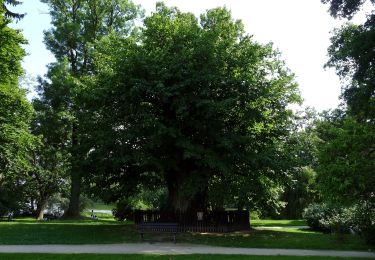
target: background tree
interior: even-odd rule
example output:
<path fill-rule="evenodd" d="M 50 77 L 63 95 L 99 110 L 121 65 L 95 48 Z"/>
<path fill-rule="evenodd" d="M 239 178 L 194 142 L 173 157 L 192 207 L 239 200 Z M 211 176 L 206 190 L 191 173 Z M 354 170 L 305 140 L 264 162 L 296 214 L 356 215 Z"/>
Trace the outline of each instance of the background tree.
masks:
<path fill-rule="evenodd" d="M 165 185 L 168 190 L 167 209 L 182 212 L 207 209 L 209 184 L 213 179 L 232 180 L 238 175 L 253 181 L 250 188 L 260 183 L 262 178 L 279 182 L 283 175 L 283 168 L 278 163 L 277 140 L 287 135 L 291 111 L 286 108 L 288 104 L 299 101 L 296 85 L 290 72 L 286 69 L 271 45 L 261 45 L 245 34 L 241 21 L 233 21 L 229 11 L 221 8 L 213 9 L 202 15 L 200 21 L 190 13 L 182 13 L 176 8 L 169 8 L 160 2 L 151 16 L 146 18 L 139 41 L 111 37 L 102 39 L 96 58 L 98 75 L 92 83 L 93 88 L 91 114 L 91 128 L 92 148 L 89 158 L 99 166 L 92 169 L 92 182 L 108 200 L 115 200 L 137 191 L 138 183 L 150 186 Z"/>
<path fill-rule="evenodd" d="M 278 217 L 289 219 L 301 219 L 303 211 L 309 204 L 320 200 L 320 195 L 317 189 L 316 180 L 316 174 L 315 169 L 318 164 L 318 147 L 319 139 L 316 130 L 315 122 L 316 122 L 317 115 L 316 111 L 310 108 L 305 109 L 307 110 L 296 113 L 295 119 L 291 125 L 291 132 L 283 145 L 283 152 L 286 156 L 285 161 L 291 166 L 288 172 L 288 178 L 281 199 L 286 202 L 285 208 L 283 209 Z"/>
<path fill-rule="evenodd" d="M 336 113 L 326 114 L 325 119 L 318 124 L 318 131 L 321 142 L 319 152 L 319 160 L 320 164 L 318 168 L 320 184 L 325 197 L 335 201 L 350 203 L 362 200 L 370 200 L 375 192 L 375 179 L 374 175 L 375 165 L 375 132 L 372 126 L 358 122 L 354 119 L 350 117 L 338 117 Z"/>
<path fill-rule="evenodd" d="M 375 148 L 374 144 L 375 130 L 375 69 L 374 65 L 375 57 L 375 15 L 373 10 L 372 13 L 367 15 L 367 20 L 364 24 L 356 25 L 348 23 L 334 32 L 328 52 L 330 57 L 327 66 L 334 67 L 343 81 L 342 98 L 346 105 L 345 110 L 339 110 L 326 114 L 318 128 L 320 137 L 322 141 L 319 151 L 318 179 L 323 191 L 328 199 L 343 203 L 357 205 L 357 217 L 354 221 L 369 242 L 375 243 L 375 215 L 374 154 Z M 336 17 L 342 17 L 350 19 L 360 8 L 364 2 L 359 0 L 351 1 L 341 0 L 323 1 L 330 4 L 331 13 Z M 370 1 L 374 5 L 375 1 Z"/>
<path fill-rule="evenodd" d="M 337 111 L 331 114 L 327 114 L 320 128 L 320 135 L 323 142 L 320 158 L 322 175 L 324 182 L 323 187 L 327 188 L 327 185 L 332 185 L 336 182 L 342 182 L 331 190 L 333 195 L 337 195 L 337 198 L 345 198 L 344 193 L 350 192 L 351 199 L 362 200 L 371 200 L 375 191 L 373 183 L 373 155 L 374 151 L 373 138 L 375 134 L 375 69 L 374 65 L 375 59 L 375 43 L 374 39 L 375 27 L 375 15 L 372 13 L 367 16 L 367 21 L 361 25 L 347 24 L 334 32 L 331 45 L 328 51 L 330 58 L 326 66 L 335 67 L 337 73 L 344 81 L 342 96 L 347 105 L 347 111 Z M 363 1 L 333 1 L 329 1 L 333 15 L 350 19 L 359 9 Z"/>
<path fill-rule="evenodd" d="M 4 16 L 5 18 L 14 19 L 18 20 L 23 18 L 25 14 L 21 14 L 13 12 L 7 7 L 7 5 L 16 6 L 20 4 L 21 4 L 21 2 L 16 0 L 2 0 L 1 3 L 1 5 L 4 11 L 5 11 Z"/>
<path fill-rule="evenodd" d="M 55 56 L 59 64 L 67 61 L 67 70 L 65 75 L 72 80 L 60 82 L 53 80 L 49 84 L 48 80 L 40 82 L 40 91 L 42 102 L 47 106 L 41 106 L 40 109 L 50 109 L 43 112 L 54 114 L 51 118 L 55 118 L 59 115 L 63 115 L 61 134 L 61 149 L 60 154 L 70 154 L 70 167 L 71 191 L 69 207 L 65 213 L 65 217 L 78 217 L 80 213 L 79 204 L 79 199 L 82 188 L 82 177 L 85 171 L 80 164 L 87 152 L 80 143 L 83 135 L 80 122 L 83 115 L 78 96 L 83 86 L 79 82 L 81 78 L 96 73 L 92 68 L 91 50 L 95 47 L 95 42 L 105 35 L 113 32 L 125 37 L 132 33 L 133 22 L 140 14 L 139 8 L 129 1 L 125 0 L 106 1 L 94 0 L 83 1 L 79 0 L 64 1 L 60 0 L 43 0 L 50 8 L 53 28 L 45 32 L 45 43 L 47 47 Z M 49 79 L 54 78 L 59 79 L 60 73 L 58 69 L 52 69 L 48 75 Z M 66 82 L 68 86 L 60 86 Z M 59 67 L 63 65 L 51 65 Z M 60 106 L 55 104 L 64 104 Z"/>
<path fill-rule="evenodd" d="M 25 44 L 26 40 L 22 36 L 19 31 L 14 30 L 9 27 L 10 19 L 5 17 L 6 11 L 1 4 L 0 9 L 0 106 L 0 215 L 9 210 L 14 209 L 22 198 L 16 197 L 22 194 L 23 183 L 19 180 L 24 180 L 25 176 L 30 168 L 29 153 L 34 144 L 34 138 L 30 133 L 28 128 L 33 112 L 31 105 L 26 99 L 24 90 L 20 88 L 18 82 L 19 78 L 23 72 L 21 66 L 21 61 L 25 54 L 21 44 Z"/>
<path fill-rule="evenodd" d="M 329 10 L 331 15 L 335 18 L 346 18 L 350 19 L 354 16 L 356 12 L 358 12 L 366 0 L 321 0 L 322 3 L 330 5 L 329 6 Z M 370 0 L 370 2 L 374 4 L 375 2 L 374 0 Z"/>
<path fill-rule="evenodd" d="M 375 98 L 374 94 L 375 88 L 375 71 L 374 67 L 375 57 L 375 43 L 374 39 L 375 29 L 375 14 L 372 13 L 367 15 L 367 20 L 364 24 L 356 25 L 348 23 L 340 28 L 335 30 L 331 40 L 331 45 L 328 50 L 330 58 L 326 66 L 334 67 L 344 83 L 343 87 L 342 96 L 348 106 L 348 111 L 351 115 L 355 115 L 357 119 L 365 122 L 369 119 L 374 125 L 375 105 Z M 364 1 L 355 1 L 333 0 L 324 2 L 329 2 L 331 13 L 336 17 L 351 18 L 360 8 Z M 374 5 L 375 1 L 371 1 Z"/>

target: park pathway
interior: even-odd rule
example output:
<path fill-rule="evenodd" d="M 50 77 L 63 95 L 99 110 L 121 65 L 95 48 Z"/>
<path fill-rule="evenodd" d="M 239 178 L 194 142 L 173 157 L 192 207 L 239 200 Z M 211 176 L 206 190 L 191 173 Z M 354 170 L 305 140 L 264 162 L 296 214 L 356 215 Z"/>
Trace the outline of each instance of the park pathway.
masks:
<path fill-rule="evenodd" d="M 102 244 L 98 245 L 0 245 L 0 253 L 76 253 L 114 254 L 160 254 L 164 255 L 187 254 L 212 254 L 235 255 L 278 255 L 301 256 L 324 256 L 347 257 L 358 257 L 375 259 L 375 252 L 347 251 L 321 250 L 280 249 L 238 248 L 207 246 L 184 244 L 160 243 L 136 243 L 132 244 L 110 244 L 106 245 Z"/>

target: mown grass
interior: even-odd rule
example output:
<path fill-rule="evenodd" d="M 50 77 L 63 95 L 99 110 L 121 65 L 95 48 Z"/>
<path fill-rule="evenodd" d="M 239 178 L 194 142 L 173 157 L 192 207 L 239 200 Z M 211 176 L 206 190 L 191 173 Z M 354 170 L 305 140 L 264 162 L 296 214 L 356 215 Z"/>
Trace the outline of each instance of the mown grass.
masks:
<path fill-rule="evenodd" d="M 354 250 L 375 250 L 374 246 L 366 245 L 361 237 L 347 234 L 343 235 L 333 234 L 325 234 L 318 232 L 307 230 L 292 228 L 288 229 L 266 230 L 253 230 L 246 232 L 237 232 L 226 234 L 182 234 L 180 239 L 185 242 L 199 244 L 223 246 L 233 247 L 264 248 L 307 249 Z"/>
<path fill-rule="evenodd" d="M 140 237 L 134 226 L 131 222 L 120 222 L 114 221 L 112 217 L 108 216 L 105 218 L 100 216 L 98 220 L 87 219 L 76 221 L 65 221 L 59 220 L 43 222 L 36 221 L 32 219 L 21 219 L 10 222 L 0 222 L 0 244 L 4 245 L 37 244 L 99 244 L 122 243 L 134 243 L 141 242 Z M 308 249 L 354 250 L 374 250 L 375 248 L 367 245 L 364 242 L 359 236 L 349 235 L 345 235 L 325 234 L 304 229 L 290 228 L 283 228 L 272 230 L 252 230 L 244 232 L 237 232 L 225 234 L 215 234 L 185 233 L 177 235 L 177 243 L 185 243 L 234 247 L 263 248 L 285 248 Z M 171 242 L 171 237 L 167 236 L 153 235 L 147 235 L 145 239 L 152 242 L 159 241 L 166 241 Z"/>
<path fill-rule="evenodd" d="M 275 227 L 294 226 L 307 226 L 307 225 L 306 221 L 302 219 L 298 220 L 279 220 L 261 219 L 255 219 L 250 221 L 251 225 L 252 226 L 256 227 L 257 226 L 267 226 L 271 227 L 275 226 Z"/>
<path fill-rule="evenodd" d="M 72 221 L 67 220 L 37 221 L 33 219 L 20 219 L 10 222 L 0 222 L 0 244 L 86 244 L 103 244 L 127 242 L 139 242 L 139 236 L 133 226 L 133 224 L 114 221 L 111 217 L 103 218 L 103 217 L 98 220 L 85 219 Z"/>
<path fill-rule="evenodd" d="M 101 210 L 111 210 L 115 208 L 115 205 L 109 204 L 105 204 L 101 202 L 94 202 L 93 204 L 88 207 L 88 209 Z"/>
<path fill-rule="evenodd" d="M 323 257 L 291 256 L 260 256 L 238 255 L 195 255 L 197 254 L 189 255 L 133 255 L 91 254 L 0 254 L 0 259 L 7 259 L 11 260 L 15 259 L 20 260 L 30 260 L 28 259 L 37 260 L 65 260 L 69 259 L 80 260 L 120 260 L 124 259 L 129 260 L 144 259 L 148 259 L 152 260 L 155 259 L 160 260 L 164 259 L 171 260 L 187 260 L 196 259 L 201 260 L 205 259 L 209 260 L 213 259 L 217 260 L 218 259 L 240 260 L 245 259 L 264 260 L 301 260 L 299 259 L 316 260 L 326 259 L 333 260 L 340 259 L 344 260 L 355 259 L 362 259 L 360 258 Z"/>

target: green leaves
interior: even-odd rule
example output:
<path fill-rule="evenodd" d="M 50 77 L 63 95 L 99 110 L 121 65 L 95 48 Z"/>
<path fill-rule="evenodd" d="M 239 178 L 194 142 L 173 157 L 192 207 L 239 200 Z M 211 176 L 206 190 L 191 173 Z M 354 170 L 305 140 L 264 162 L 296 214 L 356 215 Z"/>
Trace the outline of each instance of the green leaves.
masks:
<path fill-rule="evenodd" d="M 368 120 L 374 122 L 375 108 L 375 99 L 374 95 L 375 87 L 375 69 L 374 65 L 375 61 L 375 47 L 374 43 L 375 35 L 375 14 L 368 14 L 367 20 L 364 24 L 356 25 L 348 23 L 343 25 L 341 28 L 335 30 L 331 39 L 331 45 L 328 50 L 328 53 L 330 58 L 326 66 L 334 67 L 343 81 L 342 96 L 343 100 L 347 103 L 350 114 L 354 116 L 359 120 L 365 122 Z M 335 16 L 341 16 L 350 19 L 359 9 L 362 5 L 363 1 L 357 0 L 353 1 L 341 0 L 322 1 L 331 3 L 331 13 Z"/>
<path fill-rule="evenodd" d="M 18 80 L 22 73 L 21 61 L 25 53 L 21 46 L 26 42 L 20 33 L 8 27 L 8 22 L 5 22 L 4 15 L 4 10 L 0 8 L 0 105 L 0 193 L 2 198 L 0 201 L 0 214 L 13 209 L 17 206 L 18 200 L 22 195 L 22 187 L 28 171 L 32 168 L 30 162 L 30 153 L 36 144 L 36 140 L 29 130 L 29 125 L 33 115 L 33 110 L 31 105 L 25 98 L 26 91 L 20 88 L 18 84 Z M 19 193 L 16 197 L 17 192 Z"/>
<path fill-rule="evenodd" d="M 106 1 L 94 0 L 87 1 L 73 0 L 66 1 L 56 0 L 44 0 L 43 2 L 49 4 L 53 27 L 45 32 L 45 43 L 48 49 L 54 54 L 58 61 L 68 59 L 73 75 L 78 76 L 83 76 L 88 73 L 92 73 L 92 51 L 96 45 L 96 41 L 112 32 L 116 33 L 123 36 L 133 34 L 134 20 L 142 15 L 140 7 L 127 0 Z"/>
<path fill-rule="evenodd" d="M 346 202 L 355 202 L 359 200 L 365 200 L 370 198 L 374 192 L 375 182 L 373 175 L 375 169 L 374 156 L 375 130 L 371 124 L 360 123 L 350 117 L 337 121 L 322 121 L 318 127 L 319 136 L 322 140 L 319 151 L 319 166 L 318 171 L 320 184 L 326 196 L 332 199 L 337 199 Z"/>
<path fill-rule="evenodd" d="M 270 45 L 263 46 L 244 34 L 243 27 L 239 21 L 233 21 L 230 12 L 224 8 L 210 10 L 201 17 L 201 24 L 191 13 L 182 13 L 177 9 L 158 4 L 155 12 L 145 19 L 144 26 L 138 40 L 120 38 L 113 34 L 102 39 L 100 46 L 94 56 L 95 71 L 99 73 L 90 83 L 90 90 L 95 95 L 88 95 L 88 109 L 92 116 L 88 124 L 94 148 L 88 159 L 94 162 L 100 160 L 100 165 L 93 170 L 93 178 L 107 187 L 104 192 L 110 192 L 111 185 L 122 185 L 123 189 L 132 190 L 131 184 L 138 183 L 146 186 L 155 179 L 144 179 L 142 173 L 152 172 L 159 177 L 158 184 L 168 186 L 171 207 L 203 205 L 211 179 L 216 178 L 217 182 L 236 181 L 237 176 L 243 176 L 245 183 L 259 183 L 258 178 L 283 178 L 281 173 L 284 169 L 277 160 L 276 140 L 286 135 L 291 112 L 286 108 L 288 104 L 299 101 L 298 91 L 292 75 L 286 68 Z M 257 191 L 240 199 L 242 204 L 257 197 Z M 243 189 L 246 185 L 233 185 L 233 189 Z M 121 192 L 113 191 L 115 198 L 119 198 Z M 266 193 L 266 183 L 261 188 Z M 273 194 L 278 193 L 276 184 Z"/>

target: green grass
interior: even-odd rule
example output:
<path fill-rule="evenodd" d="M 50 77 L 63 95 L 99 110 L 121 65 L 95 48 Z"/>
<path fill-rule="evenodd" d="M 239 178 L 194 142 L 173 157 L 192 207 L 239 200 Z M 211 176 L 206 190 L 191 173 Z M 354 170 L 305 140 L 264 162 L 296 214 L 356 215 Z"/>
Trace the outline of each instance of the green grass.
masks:
<path fill-rule="evenodd" d="M 181 242 L 182 241 L 189 243 L 223 246 L 233 247 L 264 248 L 307 249 L 353 250 L 374 250 L 375 247 L 366 245 L 364 241 L 358 236 L 348 235 L 324 234 L 319 232 L 292 228 L 286 229 L 264 230 L 253 230 L 246 232 L 238 232 L 226 234 L 182 234 Z"/>
<path fill-rule="evenodd" d="M 88 206 L 87 208 L 91 210 L 91 209 L 98 210 L 112 210 L 114 207 L 115 209 L 115 205 L 110 204 L 106 204 L 99 202 L 94 202 L 93 205 Z"/>
<path fill-rule="evenodd" d="M 0 244 L 93 244 L 97 243 L 102 244 L 128 242 L 139 242 L 139 236 L 131 223 L 118 222 L 109 217 L 105 219 L 100 218 L 96 220 L 62 221 L 57 220 L 44 222 L 42 221 L 36 221 L 32 219 L 28 219 L 16 220 L 12 222 L 0 222 Z"/>
<path fill-rule="evenodd" d="M 260 219 L 250 220 L 251 225 L 256 227 L 257 226 L 268 226 L 272 227 L 273 226 L 277 227 L 290 226 L 307 226 L 307 225 L 306 221 L 302 219 L 300 220 L 278 220 Z"/>
<path fill-rule="evenodd" d="M 264 260 L 298 260 L 302 259 L 315 260 L 327 259 L 332 260 L 340 259 L 344 260 L 353 259 L 361 259 L 359 258 L 350 258 L 328 257 L 310 257 L 302 256 L 304 257 L 296 256 L 270 256 L 228 255 L 161 255 L 117 255 L 105 254 L 107 255 L 99 254 L 0 254 L 0 259 L 7 259 L 11 260 L 15 259 L 20 260 L 27 260 L 31 259 L 44 260 L 66 260 L 70 259 L 81 260 L 117 260 L 124 259 L 128 260 L 145 259 L 158 259 L 176 260 L 209 259 L 229 259 L 240 260 L 245 259 Z"/>
<path fill-rule="evenodd" d="M 76 221 L 57 221 L 39 222 L 32 219 L 21 219 L 10 222 L 0 222 L 0 244 L 66 244 L 99 244 L 122 243 L 132 243 L 140 242 L 140 237 L 135 229 L 133 224 L 129 222 L 118 222 L 113 220 L 108 214 L 107 217 L 100 218 L 96 221 L 88 219 Z M 285 248 L 308 249 L 356 250 L 374 250 L 375 247 L 366 245 L 360 237 L 351 235 L 342 235 L 324 234 L 317 232 L 293 228 L 274 229 L 276 230 L 253 230 L 245 232 L 237 232 L 225 234 L 211 234 L 185 233 L 177 235 L 177 243 L 186 243 L 223 246 L 232 247 Z M 151 235 L 147 235 L 145 240 L 154 241 L 167 241 L 171 242 L 171 238 L 167 236 Z"/>
<path fill-rule="evenodd" d="M 97 212 L 96 213 L 94 209 L 94 212 L 98 219 L 100 220 L 115 221 L 113 216 L 112 214 Z M 83 212 L 80 214 L 84 217 L 89 218 L 91 217 L 91 210 L 88 210 Z"/>

